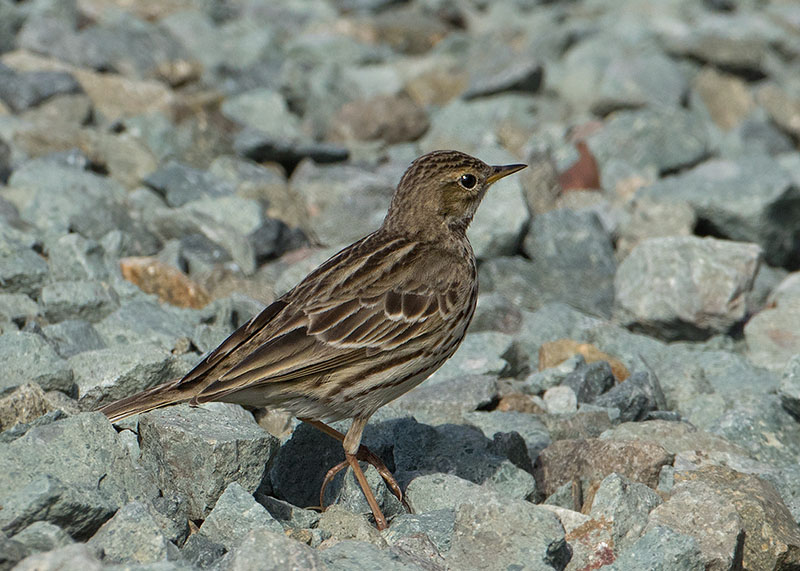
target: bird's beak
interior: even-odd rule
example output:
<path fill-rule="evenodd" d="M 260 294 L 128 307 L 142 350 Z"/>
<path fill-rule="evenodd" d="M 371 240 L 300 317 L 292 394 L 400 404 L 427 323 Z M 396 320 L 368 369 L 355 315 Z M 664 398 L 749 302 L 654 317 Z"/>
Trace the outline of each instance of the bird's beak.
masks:
<path fill-rule="evenodd" d="M 491 184 L 502 178 L 517 172 L 527 167 L 525 164 L 513 164 L 507 165 L 493 166 L 491 174 L 487 178 L 487 183 Z"/>

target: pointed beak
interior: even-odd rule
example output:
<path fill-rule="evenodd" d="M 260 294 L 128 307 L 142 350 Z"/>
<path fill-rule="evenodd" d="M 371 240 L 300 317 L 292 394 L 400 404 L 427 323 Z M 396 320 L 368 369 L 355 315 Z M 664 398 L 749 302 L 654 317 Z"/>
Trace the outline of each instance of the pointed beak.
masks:
<path fill-rule="evenodd" d="M 509 165 L 493 166 L 491 174 L 487 178 L 487 183 L 491 184 L 502 178 L 517 172 L 527 167 L 525 164 L 513 164 Z"/>

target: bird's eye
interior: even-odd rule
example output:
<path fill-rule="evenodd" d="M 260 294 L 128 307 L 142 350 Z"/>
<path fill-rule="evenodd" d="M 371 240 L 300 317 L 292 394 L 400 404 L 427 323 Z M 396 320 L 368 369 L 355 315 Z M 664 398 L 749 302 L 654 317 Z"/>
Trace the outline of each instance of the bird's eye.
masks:
<path fill-rule="evenodd" d="M 477 180 L 475 176 L 471 174 L 463 174 L 459 179 L 459 184 L 464 188 L 469 190 L 475 187 Z"/>

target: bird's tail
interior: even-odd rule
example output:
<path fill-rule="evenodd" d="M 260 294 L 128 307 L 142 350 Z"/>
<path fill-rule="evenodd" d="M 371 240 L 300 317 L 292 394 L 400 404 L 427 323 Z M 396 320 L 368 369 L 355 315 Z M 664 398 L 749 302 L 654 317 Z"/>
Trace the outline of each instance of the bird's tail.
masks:
<path fill-rule="evenodd" d="M 170 381 L 101 407 L 99 411 L 105 414 L 111 422 L 116 422 L 132 415 L 179 403 L 188 402 L 194 395 L 183 389 L 178 389 L 179 381 Z"/>

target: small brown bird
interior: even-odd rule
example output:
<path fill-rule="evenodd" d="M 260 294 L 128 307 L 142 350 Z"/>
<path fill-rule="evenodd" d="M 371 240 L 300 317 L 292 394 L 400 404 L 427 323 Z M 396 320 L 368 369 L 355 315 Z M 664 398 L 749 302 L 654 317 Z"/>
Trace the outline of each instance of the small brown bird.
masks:
<path fill-rule="evenodd" d="M 377 409 L 415 387 L 443 364 L 456 351 L 473 316 L 477 297 L 477 263 L 465 232 L 491 183 L 522 169 L 527 165 L 492 166 L 458 151 L 435 151 L 414 160 L 401 179 L 381 228 L 337 253 L 293 288 L 237 330 L 180 380 L 169 382 L 101 408 L 112 422 L 131 415 L 178 403 L 231 402 L 248 406 L 283 408 L 342 442 L 346 460 L 328 472 L 323 487 L 342 469 L 350 465 L 365 494 L 379 529 L 386 529 L 386 521 L 357 461 L 364 460 L 375 466 L 398 499 L 404 501 L 400 489 L 387 467 L 360 442 L 366 422 Z M 322 423 L 350 418 L 354 419 L 345 435 Z"/>

